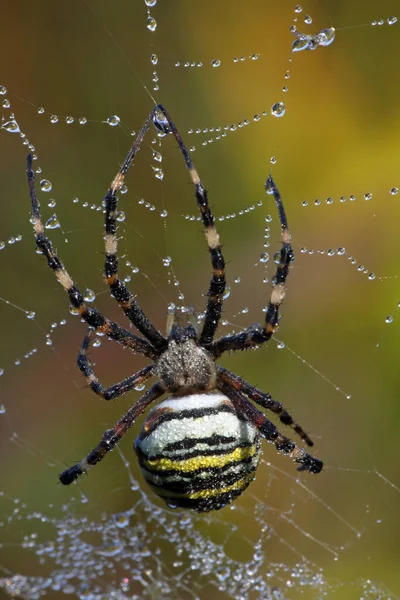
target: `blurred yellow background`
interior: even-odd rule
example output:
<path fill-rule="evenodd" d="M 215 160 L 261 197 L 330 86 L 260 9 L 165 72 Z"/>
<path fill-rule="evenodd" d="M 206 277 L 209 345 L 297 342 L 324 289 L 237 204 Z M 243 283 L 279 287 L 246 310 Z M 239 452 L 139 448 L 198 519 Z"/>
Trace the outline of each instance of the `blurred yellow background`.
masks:
<path fill-rule="evenodd" d="M 327 466 L 320 476 L 297 475 L 293 464 L 264 443 L 264 461 L 251 488 L 238 501 L 239 511 L 222 510 L 217 519 L 239 526 L 236 538 L 256 539 L 259 527 L 252 513 L 255 498 L 276 508 L 267 520 L 297 552 L 322 569 L 329 583 L 327 598 L 359 599 L 360 580 L 369 578 L 387 590 L 387 597 L 400 597 L 398 566 L 399 533 L 399 487 L 398 452 L 400 383 L 399 356 L 400 196 L 388 192 L 399 183 L 400 120 L 399 25 L 370 26 L 370 22 L 395 15 L 399 8 L 396 0 L 306 2 L 298 16 L 298 29 L 311 34 L 334 25 L 337 38 L 330 47 L 293 54 L 289 64 L 295 4 L 261 1 L 159 2 L 150 10 L 158 25 L 153 33 L 146 28 L 146 5 L 143 1 L 34 3 L 18 0 L 2 8 L 0 44 L 2 53 L 1 80 L 18 123 L 36 149 L 43 177 L 52 181 L 52 192 L 39 195 L 45 219 L 56 212 L 62 227 L 49 232 L 64 262 L 82 290 L 89 287 L 98 294 L 96 305 L 105 315 L 127 325 L 102 282 L 102 215 L 82 204 L 99 204 L 131 143 L 130 130 L 138 130 L 154 104 L 144 86 L 167 108 L 188 146 L 196 146 L 193 156 L 217 218 L 256 205 L 248 214 L 217 222 L 222 239 L 231 294 L 226 303 L 224 333 L 263 319 L 271 288 L 262 279 L 273 276 L 273 253 L 279 248 L 280 234 L 272 197 L 265 194 L 264 183 L 276 156 L 272 171 L 285 203 L 296 253 L 278 337 L 288 348 L 279 349 L 274 341 L 260 351 L 226 357 L 220 362 L 282 401 L 315 440 L 315 453 Z M 138 394 L 107 404 L 85 389 L 74 360 L 86 327 L 68 313 L 68 300 L 35 250 L 24 169 L 26 150 L 18 136 L 1 130 L 0 140 L 1 169 L 0 240 L 21 234 L 23 240 L 1 251 L 1 298 L 37 315 L 32 321 L 12 305 L 0 302 L 1 335 L 0 366 L 6 370 L 0 382 L 6 412 L 2 417 L 2 480 L 6 497 L 22 499 L 33 510 L 66 503 L 78 492 L 56 485 L 58 472 L 85 455 Z M 127 179 L 128 193 L 121 197 L 120 207 L 127 215 L 120 228 L 121 271 L 131 275 L 130 285 L 155 325 L 164 331 L 167 302 L 183 303 L 160 260 L 169 255 L 187 305 L 202 309 L 210 275 L 209 259 L 200 224 L 183 218 L 197 213 L 193 191 L 174 140 L 162 139 L 164 181 L 154 178 L 150 133 Z M 81 489 L 90 502 L 80 510 L 118 512 L 133 504 L 125 470 L 116 451 L 82 481 Z M 105 383 L 115 382 L 141 367 L 143 361 L 106 342 L 95 353 L 98 373 Z M 3 564 L 9 571 L 35 574 L 35 564 L 18 545 L 25 530 L 7 529 Z M 216 133 L 188 134 L 188 130 L 237 124 L 247 118 L 250 123 L 227 133 L 226 138 L 201 146 Z M 266 543 L 264 563 L 287 559 L 283 545 Z M 252 119 L 282 99 L 287 107 L 284 117 Z M 143 486 L 132 451 L 134 431 L 120 445 Z M 69 321 L 52 332 L 52 347 L 44 342 L 52 322 Z M 249 545 L 239 551 L 237 543 L 233 552 L 238 560 L 248 560 Z M 110 128 L 103 122 L 116 113 L 123 126 Z M 346 248 L 345 256 L 327 256 L 327 249 Z M 203 62 L 203 67 L 175 67 L 176 62 Z M 264 227 L 271 225 L 270 248 L 265 249 Z M 293 599 L 300 591 L 281 584 L 282 591 Z M 226 598 L 214 587 L 201 597 Z M 318 598 L 315 590 L 305 588 L 302 598 Z M 293 515 L 298 529 L 284 521 L 282 515 Z M 142 198 L 157 208 L 152 212 L 137 202 Z M 158 73 L 159 91 L 153 91 L 153 69 Z M 258 262 L 263 251 L 270 253 L 268 264 Z M 212 535 L 218 535 L 218 520 L 211 520 Z M 38 352 L 28 360 L 22 357 L 36 346 Z M 305 14 L 312 15 L 312 27 L 304 25 Z M 14 431 L 25 441 L 9 441 Z M 150 64 L 151 53 L 159 56 L 157 65 Z M 80 126 L 76 118 L 85 116 L 89 123 Z M 59 115 L 58 124 L 50 124 L 51 114 Z M 126 259 L 140 271 L 132 275 Z M 64 123 L 67 115 L 76 117 L 72 125 Z M 209 64 L 216 58 L 222 62 L 216 69 Z M 363 271 L 377 275 L 371 281 Z M 57 206 L 46 206 L 53 197 Z"/>

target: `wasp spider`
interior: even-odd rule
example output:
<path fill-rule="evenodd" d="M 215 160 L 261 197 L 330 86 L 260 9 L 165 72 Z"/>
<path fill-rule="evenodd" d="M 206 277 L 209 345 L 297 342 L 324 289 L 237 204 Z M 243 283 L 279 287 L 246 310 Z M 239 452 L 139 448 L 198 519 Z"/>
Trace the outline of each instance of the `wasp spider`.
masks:
<path fill-rule="evenodd" d="M 324 464 L 282 434 L 250 400 L 276 414 L 284 425 L 290 426 L 306 445 L 314 445 L 307 434 L 283 407 L 268 394 L 256 388 L 235 374 L 215 363 L 224 352 L 258 347 L 269 340 L 277 327 L 280 305 L 285 295 L 285 285 L 293 255 L 289 230 L 281 197 L 271 176 L 267 178 L 266 189 L 275 196 L 282 232 L 282 246 L 277 255 L 277 266 L 264 325 L 252 325 L 243 332 L 214 339 L 221 316 L 225 286 L 225 264 L 207 195 L 181 136 L 164 107 L 158 104 L 151 112 L 138 134 L 104 199 L 105 211 L 105 278 L 112 295 L 141 336 L 131 333 L 86 304 L 80 291 L 66 270 L 45 233 L 35 189 L 32 155 L 27 157 L 27 172 L 36 244 L 69 297 L 70 302 L 89 327 L 78 356 L 78 365 L 91 389 L 105 400 L 120 397 L 153 376 L 157 380 L 111 429 L 105 431 L 100 442 L 82 461 L 61 473 L 59 477 L 61 484 L 68 485 L 103 459 L 119 442 L 140 415 L 165 393 L 171 394 L 148 414 L 135 444 L 136 453 L 145 478 L 155 492 L 170 505 L 188 508 L 203 512 L 219 509 L 231 502 L 244 491 L 254 477 L 260 454 L 260 438 L 266 439 L 300 465 L 297 469 L 319 474 Z M 193 184 L 204 228 L 213 270 L 202 330 L 198 333 L 192 323 L 180 328 L 174 316 L 170 321 L 166 338 L 152 324 L 118 274 L 116 220 L 119 190 L 147 131 L 152 124 L 163 134 L 171 133 L 178 144 Z M 97 378 L 87 354 L 89 346 L 96 332 L 149 359 L 152 363 L 117 384 L 105 388 Z"/>

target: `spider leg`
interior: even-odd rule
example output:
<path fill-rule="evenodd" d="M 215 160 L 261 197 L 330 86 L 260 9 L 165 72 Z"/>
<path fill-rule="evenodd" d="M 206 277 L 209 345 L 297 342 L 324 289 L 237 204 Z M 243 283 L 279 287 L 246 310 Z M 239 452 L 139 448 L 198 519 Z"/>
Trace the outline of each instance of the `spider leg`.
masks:
<path fill-rule="evenodd" d="M 105 251 L 106 255 L 105 278 L 111 289 L 112 293 L 130 320 L 137 328 L 152 344 L 159 352 L 166 347 L 166 340 L 152 325 L 138 305 L 135 299 L 118 276 L 118 260 L 116 256 L 117 247 L 116 226 L 117 198 L 116 193 L 124 183 L 125 176 L 139 149 L 145 135 L 152 123 L 163 133 L 172 133 L 177 142 L 195 188 L 196 197 L 205 229 L 205 235 L 212 261 L 213 273 L 208 293 L 208 299 L 203 329 L 199 341 L 204 345 L 211 344 L 221 316 L 225 286 L 225 264 L 219 241 L 219 236 L 215 227 L 213 215 L 209 206 L 207 193 L 194 166 L 188 151 L 176 127 L 165 108 L 161 105 L 157 105 L 151 112 L 141 128 L 110 188 L 104 199 L 106 207 L 105 234 Z"/>
<path fill-rule="evenodd" d="M 246 417 L 256 428 L 260 433 L 262 437 L 271 442 L 274 442 L 277 449 L 286 454 L 296 462 L 300 464 L 299 471 L 307 470 L 312 473 L 319 473 L 323 467 L 323 462 L 315 458 L 303 449 L 296 446 L 296 444 L 281 434 L 275 425 L 265 417 L 265 415 L 255 408 L 251 402 L 229 384 L 218 378 L 216 387 L 228 397 L 234 404 L 237 410 Z"/>
<path fill-rule="evenodd" d="M 164 393 L 165 389 L 160 383 L 157 383 L 148 390 L 143 395 L 112 428 L 105 431 L 99 444 L 89 453 L 85 459 L 66 470 L 59 475 L 60 482 L 64 485 L 69 485 L 78 478 L 81 474 L 85 473 L 103 459 L 107 453 L 113 450 L 135 421 L 153 401 L 160 397 Z"/>
<path fill-rule="evenodd" d="M 205 346 L 211 343 L 216 332 L 221 315 L 223 306 L 223 295 L 226 283 L 225 276 L 225 262 L 223 257 L 219 239 L 219 235 L 214 224 L 214 217 L 209 206 L 207 193 L 194 166 L 193 162 L 180 134 L 165 108 L 161 105 L 157 105 L 151 115 L 157 127 L 165 133 L 171 132 L 173 134 L 182 154 L 191 179 L 195 187 L 196 198 L 205 230 L 205 235 L 211 258 L 213 273 L 208 292 L 208 298 L 203 328 L 200 337 L 200 343 Z M 157 115 L 163 116 L 157 119 Z"/>
<path fill-rule="evenodd" d="M 148 341 L 132 334 L 113 322 L 103 317 L 97 310 L 87 306 L 84 301 L 83 296 L 66 270 L 63 264 L 57 255 L 49 238 L 45 235 L 35 188 L 35 178 L 32 166 L 32 156 L 30 153 L 27 158 L 27 173 L 30 197 L 32 208 L 32 218 L 37 246 L 42 252 L 46 258 L 49 266 L 54 272 L 57 279 L 69 296 L 71 304 L 79 313 L 82 318 L 87 324 L 98 332 L 103 334 L 139 353 L 153 359 L 157 356 L 157 352 Z"/>
<path fill-rule="evenodd" d="M 105 388 L 99 381 L 94 372 L 92 364 L 87 355 L 87 352 L 90 342 L 95 334 L 94 330 L 89 330 L 83 341 L 78 355 L 77 362 L 79 368 L 85 377 L 88 385 L 96 394 L 107 400 L 111 400 L 123 395 L 145 381 L 151 376 L 154 365 L 148 365 L 133 375 L 126 378 L 122 381 Z"/>
<path fill-rule="evenodd" d="M 267 308 L 264 326 L 258 325 L 253 325 L 241 333 L 233 336 L 225 336 L 217 340 L 211 345 L 210 350 L 217 359 L 224 351 L 235 350 L 243 350 L 260 345 L 266 342 L 271 338 L 277 327 L 279 319 L 279 308 L 285 296 L 285 285 L 289 270 L 289 265 L 294 259 L 294 255 L 291 243 L 291 238 L 282 199 L 271 175 L 267 179 L 265 186 L 267 192 L 273 194 L 278 210 L 282 233 L 282 246 L 279 252 L 276 253 L 275 258 L 277 265 L 276 271 L 272 281 L 272 290 L 270 300 Z"/>
<path fill-rule="evenodd" d="M 299 424 L 295 422 L 290 414 L 284 408 L 281 402 L 274 400 L 271 395 L 253 386 L 239 376 L 222 367 L 217 366 L 218 375 L 221 380 L 232 387 L 237 391 L 241 392 L 262 407 L 269 410 L 278 415 L 280 420 L 283 424 L 291 427 L 308 446 L 313 446 L 314 444 L 307 434 Z"/>
<path fill-rule="evenodd" d="M 132 293 L 130 292 L 124 282 L 119 278 L 118 271 L 118 263 L 117 250 L 118 242 L 116 233 L 117 229 L 116 220 L 118 204 L 118 198 L 116 192 L 115 181 L 118 181 L 118 187 L 122 186 L 123 176 L 121 173 L 121 169 L 104 199 L 106 212 L 105 221 L 105 258 L 106 256 L 104 271 L 105 280 L 110 288 L 112 296 L 116 299 L 119 305 L 123 310 L 125 314 L 132 323 L 151 343 L 156 350 L 161 351 L 166 347 L 167 343 L 164 337 L 152 324 L 140 307 Z"/>

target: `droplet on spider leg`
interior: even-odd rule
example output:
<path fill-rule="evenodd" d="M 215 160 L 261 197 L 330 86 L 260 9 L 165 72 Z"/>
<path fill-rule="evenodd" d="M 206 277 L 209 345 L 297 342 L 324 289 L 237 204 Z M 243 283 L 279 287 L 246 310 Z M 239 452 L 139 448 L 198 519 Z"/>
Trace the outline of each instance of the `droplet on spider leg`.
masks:
<path fill-rule="evenodd" d="M 224 300 L 228 299 L 231 293 L 231 289 L 230 286 L 226 286 L 225 289 L 224 293 L 222 297 L 223 301 Z"/>
<path fill-rule="evenodd" d="M 153 118 L 153 123 L 159 133 L 157 134 L 161 137 L 171 132 L 168 122 L 168 121 L 164 114 L 159 110 L 156 113 Z"/>
<path fill-rule="evenodd" d="M 88 288 L 89 289 L 86 289 L 83 295 L 83 297 L 86 302 L 92 302 L 95 300 L 96 296 L 94 291 Z"/>

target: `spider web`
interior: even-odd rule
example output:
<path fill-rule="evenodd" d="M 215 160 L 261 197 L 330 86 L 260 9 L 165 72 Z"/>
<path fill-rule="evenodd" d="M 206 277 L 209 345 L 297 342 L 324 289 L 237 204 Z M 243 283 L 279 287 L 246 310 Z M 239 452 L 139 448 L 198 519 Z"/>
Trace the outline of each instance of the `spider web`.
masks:
<path fill-rule="evenodd" d="M 2 271 L 0 372 L 2 444 L 2 546 L 0 592 L 6 598 L 158 599 L 215 598 L 255 599 L 338 598 L 392 599 L 400 597 L 397 561 L 400 483 L 397 466 L 399 291 L 398 194 L 399 98 L 397 5 L 396 1 L 279 3 L 267 2 L 117 2 L 72 2 L 56 8 L 48 0 L 32 6 L 24 0 L 3 8 L 1 21 L 3 126 L 0 138 L 2 204 L 0 258 Z M 108 404 L 84 389 L 74 358 L 86 328 L 69 311 L 65 295 L 34 249 L 24 163 L 30 143 L 34 148 L 43 216 L 61 258 L 85 294 L 106 315 L 125 324 L 102 279 L 102 198 L 137 131 L 153 106 L 152 96 L 166 106 L 191 151 L 210 198 L 227 259 L 228 290 L 221 332 L 237 331 L 263 318 L 280 238 L 275 206 L 262 187 L 271 168 L 284 200 L 296 252 L 277 339 L 261 350 L 224 357 L 223 364 L 282 401 L 315 440 L 315 453 L 327 466 L 318 478 L 296 472 L 293 464 L 266 444 L 256 480 L 235 504 L 215 514 L 199 515 L 167 509 L 145 486 L 131 449 L 137 428 L 78 486 L 56 486 L 58 472 L 86 455 L 141 391 Z M 121 271 L 155 325 L 163 331 L 168 303 L 175 303 L 180 314 L 192 305 L 201 312 L 210 275 L 209 260 L 185 166 L 174 141 L 149 132 L 121 197 L 119 221 Z M 91 354 L 102 381 L 112 384 L 141 367 L 145 362 L 99 337 Z M 293 41 L 310 47 L 319 32 L 336 27 L 334 43 L 291 53 Z M 300 37 L 289 30 L 295 24 Z"/>

